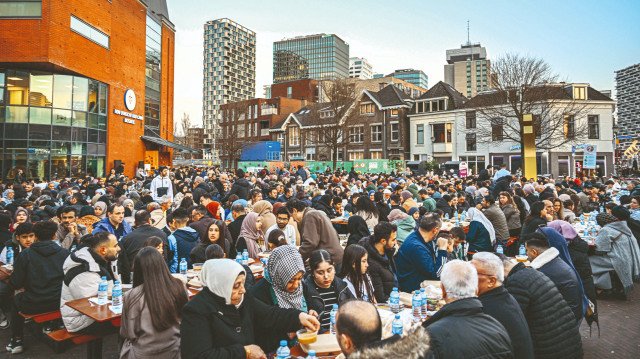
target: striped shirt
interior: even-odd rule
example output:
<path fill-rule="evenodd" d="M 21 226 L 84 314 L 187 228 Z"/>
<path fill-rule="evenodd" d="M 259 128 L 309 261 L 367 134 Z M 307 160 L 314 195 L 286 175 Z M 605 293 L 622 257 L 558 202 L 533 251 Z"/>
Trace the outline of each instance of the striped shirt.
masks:
<path fill-rule="evenodd" d="M 323 313 L 319 313 L 321 326 L 320 332 L 328 331 L 330 328 L 330 313 L 332 309 L 334 304 L 338 304 L 338 297 L 333 285 L 328 288 L 322 288 L 318 287 L 316 288 L 318 292 L 324 303 L 324 309 Z"/>

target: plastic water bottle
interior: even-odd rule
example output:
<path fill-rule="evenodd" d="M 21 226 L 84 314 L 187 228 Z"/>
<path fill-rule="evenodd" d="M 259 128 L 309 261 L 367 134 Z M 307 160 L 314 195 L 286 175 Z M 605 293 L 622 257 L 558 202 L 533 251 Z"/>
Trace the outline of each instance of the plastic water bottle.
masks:
<path fill-rule="evenodd" d="M 309 350 L 308 355 L 306 359 L 317 359 L 316 355 L 316 351 L 314 350 Z"/>
<path fill-rule="evenodd" d="M 445 217 L 443 217 L 447 220 L 449 220 L 449 218 L 450 218 L 448 213 L 445 213 Z"/>
<path fill-rule="evenodd" d="M 600 206 L 600 213 L 604 213 L 605 211 L 605 210 L 604 206 Z"/>
<path fill-rule="evenodd" d="M 584 214 L 581 214 L 580 217 L 580 221 L 581 225 L 585 226 L 583 225 L 585 224 L 584 222 Z"/>
<path fill-rule="evenodd" d="M 397 335 L 402 336 L 403 332 L 403 322 L 402 322 L 400 314 L 395 314 L 395 318 L 392 323 L 392 335 Z"/>
<path fill-rule="evenodd" d="M 187 274 L 187 262 L 185 258 L 182 258 L 179 264 L 179 268 L 180 274 L 185 275 Z"/>
<path fill-rule="evenodd" d="M 413 321 L 417 323 L 421 321 L 422 305 L 422 298 L 419 290 L 416 290 L 413 295 L 412 300 L 412 305 Z"/>
<path fill-rule="evenodd" d="M 466 210 L 462 212 L 461 216 L 461 220 L 464 222 L 466 218 L 467 212 Z"/>
<path fill-rule="evenodd" d="M 236 262 L 240 264 L 242 264 L 242 256 L 241 254 L 237 254 L 236 258 Z"/>
<path fill-rule="evenodd" d="M 496 249 L 496 253 L 499 254 L 504 254 L 504 250 L 502 246 L 503 245 L 498 245 Z"/>
<path fill-rule="evenodd" d="M 390 295 L 389 302 L 390 310 L 394 313 L 398 313 L 400 310 L 400 298 L 399 294 L 398 289 L 397 287 L 394 287 Z"/>
<path fill-rule="evenodd" d="M 246 249 L 242 252 L 242 265 L 248 265 L 248 261 L 249 257 L 248 252 Z"/>
<path fill-rule="evenodd" d="M 6 257 L 7 265 L 13 265 L 14 263 L 14 252 L 12 247 L 11 246 L 7 246 L 6 249 Z"/>
<path fill-rule="evenodd" d="M 101 280 L 98 287 L 97 300 L 100 305 L 106 304 L 108 299 L 108 283 L 106 277 L 107 276 L 102 276 Z"/>
<path fill-rule="evenodd" d="M 281 340 L 280 342 L 280 346 L 277 350 L 276 355 L 277 359 L 288 359 L 290 356 L 290 350 L 287 345 L 287 341 L 285 340 Z"/>
<path fill-rule="evenodd" d="M 423 321 L 426 320 L 427 316 L 428 305 L 428 299 L 425 288 L 421 288 L 420 290 L 421 300 L 421 318 Z"/>
<path fill-rule="evenodd" d="M 524 244 L 521 244 L 520 248 L 519 246 L 519 255 L 521 256 L 525 256 L 526 254 L 526 249 Z"/>
<path fill-rule="evenodd" d="M 116 280 L 115 282 L 114 280 L 114 286 L 112 292 L 112 307 L 114 312 L 121 312 L 122 310 L 123 303 L 122 288 L 120 282 Z"/>
<path fill-rule="evenodd" d="M 332 309 L 330 312 L 330 333 L 332 334 L 336 334 L 335 324 L 336 322 L 336 316 L 338 309 L 338 305 L 336 304 L 334 304 Z"/>

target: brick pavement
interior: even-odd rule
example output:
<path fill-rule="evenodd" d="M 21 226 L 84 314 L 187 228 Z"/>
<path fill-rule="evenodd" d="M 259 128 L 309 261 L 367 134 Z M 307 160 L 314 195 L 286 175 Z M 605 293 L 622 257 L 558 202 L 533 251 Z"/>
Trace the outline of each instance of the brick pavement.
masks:
<path fill-rule="evenodd" d="M 589 327 L 584 322 L 581 328 L 585 358 L 589 359 L 604 358 L 640 358 L 640 289 L 636 288 L 627 302 L 608 300 L 599 302 L 600 318 L 600 338 L 595 325 L 591 336 L 589 336 Z M 27 350 L 16 358 L 30 359 L 34 358 L 53 358 L 78 359 L 86 357 L 85 346 L 75 347 L 61 354 L 54 354 L 52 350 L 42 342 L 34 338 L 28 329 L 25 337 Z M 115 334 L 105 339 L 103 347 L 104 359 L 118 358 L 117 342 Z M 4 351 L 4 347 L 10 340 L 10 329 L 0 331 L 0 358 L 10 357 Z"/>

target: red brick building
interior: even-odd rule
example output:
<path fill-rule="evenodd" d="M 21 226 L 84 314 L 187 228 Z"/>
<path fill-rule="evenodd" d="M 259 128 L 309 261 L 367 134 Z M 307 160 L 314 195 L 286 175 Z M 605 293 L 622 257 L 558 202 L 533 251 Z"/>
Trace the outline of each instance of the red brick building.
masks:
<path fill-rule="evenodd" d="M 24 169 L 29 177 L 48 178 L 56 174 L 60 177 L 87 174 L 101 176 L 121 162 L 125 162 L 125 174 L 132 176 L 141 160 L 154 167 L 171 162 L 172 147 L 184 148 L 171 142 L 173 138 L 173 104 L 175 29 L 169 19 L 166 1 L 135 0 L 88 1 L 47 0 L 43 1 L 19 1 L 0 14 L 0 118 L 2 130 L 1 176 L 11 178 L 17 169 Z"/>
<path fill-rule="evenodd" d="M 319 83 L 317 80 L 309 79 L 302 79 L 293 81 L 271 84 L 271 98 L 275 98 L 279 97 L 297 99 L 302 100 L 306 100 L 310 102 L 318 102 L 319 90 Z"/>

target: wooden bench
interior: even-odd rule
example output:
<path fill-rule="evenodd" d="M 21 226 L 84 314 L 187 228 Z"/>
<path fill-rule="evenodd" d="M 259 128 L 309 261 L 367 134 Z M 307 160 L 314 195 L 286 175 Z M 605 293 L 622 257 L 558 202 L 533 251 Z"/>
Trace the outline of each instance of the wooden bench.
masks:
<path fill-rule="evenodd" d="M 72 333 L 63 328 L 49 333 L 47 334 L 49 338 L 58 343 L 62 342 L 69 341 L 77 345 L 83 344 L 100 338 L 99 336 L 78 334 L 79 333 Z"/>
<path fill-rule="evenodd" d="M 30 314 L 18 313 L 26 320 L 30 320 L 37 323 L 43 323 L 62 318 L 61 317 L 61 314 L 59 310 L 51 312 L 34 314 Z"/>

